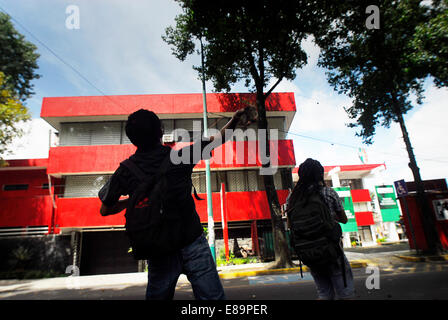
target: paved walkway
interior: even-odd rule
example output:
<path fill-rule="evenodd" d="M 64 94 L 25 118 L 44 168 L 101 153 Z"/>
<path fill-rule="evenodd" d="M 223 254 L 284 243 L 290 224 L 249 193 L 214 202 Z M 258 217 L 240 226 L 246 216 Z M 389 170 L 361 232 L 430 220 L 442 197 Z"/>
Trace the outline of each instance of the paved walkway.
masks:
<path fill-rule="evenodd" d="M 40 292 L 64 292 L 68 289 L 97 290 L 120 290 L 137 286 L 146 286 L 147 280 L 147 273 L 141 272 L 139 273 L 132 273 L 69 277 L 64 277 L 44 279 L 24 280 L 0 280 L 0 299 L 4 299 L 13 298 L 18 295 L 25 297 L 29 294 L 34 296 Z M 347 249 L 345 253 L 353 268 L 364 268 L 370 265 L 382 266 L 382 268 L 399 267 L 413 262 L 417 263 L 423 260 L 421 258 L 417 259 L 413 256 L 406 243 L 398 243 L 387 246 L 364 248 Z M 268 263 L 253 263 L 244 265 L 222 266 L 217 268 L 221 279 L 231 279 L 254 276 L 291 273 L 296 273 L 300 272 L 299 267 L 283 269 L 267 269 Z M 181 275 L 178 282 L 180 286 L 188 284 L 187 276 Z M 445 255 L 443 259 L 448 260 L 448 255 Z M 302 271 L 306 272 L 307 268 L 304 266 Z M 294 261 L 298 265 L 298 261 Z"/>
<path fill-rule="evenodd" d="M 0 298 L 7 298 L 15 295 L 15 292 L 34 292 L 54 290 L 83 288 L 81 289 L 97 288 L 112 289 L 110 288 L 122 289 L 131 286 L 142 285 L 146 285 L 147 279 L 147 273 L 137 273 L 113 274 L 88 276 L 52 278 L 45 279 L 25 280 L 0 280 Z M 409 250 L 398 250 L 400 251 L 376 252 L 346 252 L 346 255 L 353 268 L 361 268 L 370 265 L 386 265 L 404 263 L 397 255 L 404 254 L 409 254 Z M 218 271 L 222 279 L 228 279 L 259 275 L 273 274 L 294 273 L 299 272 L 300 268 L 276 269 L 266 269 L 268 263 L 252 263 L 252 264 L 218 267 Z M 188 283 L 187 278 L 182 274 L 179 280 L 179 284 Z M 302 271 L 308 271 L 305 266 Z"/>

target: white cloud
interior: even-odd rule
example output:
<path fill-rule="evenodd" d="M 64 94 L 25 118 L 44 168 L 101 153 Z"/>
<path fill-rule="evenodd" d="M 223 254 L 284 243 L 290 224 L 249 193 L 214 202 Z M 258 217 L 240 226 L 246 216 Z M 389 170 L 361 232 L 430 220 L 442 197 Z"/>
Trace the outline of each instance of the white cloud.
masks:
<path fill-rule="evenodd" d="M 446 101 L 448 101 L 448 89 L 437 89 L 433 87 L 427 90 L 426 95 L 425 103 L 407 119 L 407 127 L 421 173 L 423 179 L 444 178 L 448 177 L 448 150 L 446 141 L 448 134 L 448 126 L 446 122 L 448 118 L 448 110 Z"/>
<path fill-rule="evenodd" d="M 43 41 L 105 93 L 110 94 L 183 93 L 202 91 L 196 71 L 192 70 L 192 65 L 200 63 L 197 55 L 182 63 L 171 54 L 169 46 L 161 40 L 161 36 L 167 26 L 174 24 L 174 17 L 181 11 L 177 2 L 157 1 L 78 1 L 74 0 L 56 4 L 51 1 L 28 2 L 34 5 L 20 6 L 10 12 L 14 15 L 19 14 L 18 18 Z M 361 146 L 360 139 L 355 137 L 356 130 L 344 126 L 350 121 L 342 107 L 351 105 L 348 97 L 337 94 L 328 84 L 323 70 L 317 67 L 319 49 L 310 38 L 303 41 L 303 46 L 308 55 L 308 65 L 297 71 L 297 79 L 293 81 L 281 81 L 275 92 L 294 92 L 297 108 L 296 116 L 289 131 L 353 146 L 349 148 L 306 138 L 290 135 L 294 142 L 297 165 L 308 157 L 319 159 L 324 165 L 359 163 L 356 147 Z M 445 105 L 448 100 L 448 91 L 428 88 L 424 105 L 415 109 L 405 117 L 423 179 L 448 177 L 448 151 L 445 140 L 448 132 L 445 122 L 448 115 L 448 110 Z M 40 48 L 43 78 L 36 81 L 36 97 L 47 96 L 100 94 L 70 69 L 55 58 L 45 48 Z M 386 176 L 392 181 L 400 179 L 412 180 L 412 174 L 407 165 L 409 161 L 398 124 L 392 124 L 390 128 L 377 128 L 374 145 L 366 147 L 370 163 L 387 163 Z M 48 133 L 51 127 L 42 119 L 34 119 L 26 125 L 30 133 L 14 142 L 14 153 L 7 158 L 39 158 L 48 156 Z M 69 4 L 79 4 L 81 16 L 81 29 L 75 31 L 64 28 L 65 8 Z M 31 98 L 29 104 L 37 107 L 41 103 Z M 208 93 L 213 88 L 208 84 Z"/>
<path fill-rule="evenodd" d="M 54 129 L 46 122 L 43 119 L 35 118 L 18 126 L 24 130 L 24 134 L 22 137 L 14 139 L 9 147 L 10 153 L 4 154 L 3 157 L 7 159 L 19 159 L 42 158 L 48 158 L 50 135 L 50 130 L 54 133 Z"/>
<path fill-rule="evenodd" d="M 405 116 L 405 122 L 410 138 L 422 179 L 426 180 L 433 179 L 443 179 L 448 177 L 448 151 L 447 144 L 445 140 L 448 135 L 448 127 L 444 122 L 448 117 L 448 110 L 446 107 L 446 101 L 448 101 L 448 90 L 429 87 L 426 92 L 426 98 L 422 106 L 417 107 Z M 371 147 L 366 148 L 371 162 L 376 163 L 386 162 L 387 169 L 385 173 L 385 178 L 390 182 L 402 179 L 409 181 L 414 181 L 412 172 L 408 166 L 409 158 L 402 136 L 401 129 L 397 123 L 393 123 L 389 129 L 383 128 L 378 128 L 374 143 Z"/>

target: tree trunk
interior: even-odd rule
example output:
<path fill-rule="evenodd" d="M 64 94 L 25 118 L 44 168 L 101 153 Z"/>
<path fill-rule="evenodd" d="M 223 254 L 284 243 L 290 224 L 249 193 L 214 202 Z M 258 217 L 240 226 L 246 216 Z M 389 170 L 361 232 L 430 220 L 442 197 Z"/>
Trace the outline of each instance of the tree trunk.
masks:
<path fill-rule="evenodd" d="M 287 242 L 285 230 L 281 215 L 281 211 L 277 193 L 275 187 L 273 175 L 264 175 L 263 179 L 271 216 L 272 228 L 274 245 L 275 261 L 267 267 L 273 269 L 277 268 L 294 267 L 291 257 Z M 260 129 L 265 129 L 267 133 L 266 136 L 266 155 L 270 157 L 269 135 L 267 129 L 267 122 L 265 104 L 265 98 L 261 87 L 261 91 L 257 90 L 258 127 Z M 266 168 L 270 166 L 270 163 L 262 165 Z M 262 140 L 260 143 L 264 143 Z"/>
<path fill-rule="evenodd" d="M 425 188 L 422 180 L 420 174 L 407 130 L 402 114 L 397 105 L 395 103 L 395 109 L 398 120 L 409 157 L 410 161 L 409 166 L 413 174 L 417 192 L 417 204 L 420 209 L 423 228 L 428 247 L 427 253 L 434 254 L 439 254 L 443 251 L 436 228 L 436 223 L 434 213 L 428 201 L 428 199 L 425 193 Z"/>

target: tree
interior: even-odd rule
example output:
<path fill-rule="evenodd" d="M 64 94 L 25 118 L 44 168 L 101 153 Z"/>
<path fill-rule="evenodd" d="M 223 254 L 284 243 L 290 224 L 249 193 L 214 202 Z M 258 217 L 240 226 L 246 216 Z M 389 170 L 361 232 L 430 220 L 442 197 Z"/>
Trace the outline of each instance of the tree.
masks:
<path fill-rule="evenodd" d="M 23 102 L 33 94 L 31 81 L 40 77 L 35 71 L 38 67 L 37 62 L 39 55 L 36 51 L 37 47 L 32 43 L 27 41 L 24 36 L 17 31 L 14 27 L 9 16 L 0 11 L 0 71 L 4 73 L 5 77 L 4 83 L 1 89 L 7 89 L 21 101 Z"/>
<path fill-rule="evenodd" d="M 39 54 L 35 52 L 37 49 L 35 45 L 25 40 L 24 36 L 16 31 L 8 15 L 0 12 L 0 156 L 8 151 L 7 146 L 15 137 L 21 136 L 23 132 L 18 126 L 19 122 L 26 121 L 30 119 L 29 111 L 24 105 L 25 100 L 33 94 L 31 80 L 41 77 L 34 72 L 38 68 L 37 61 Z M 0 157 L 0 166 L 6 164 Z"/>
<path fill-rule="evenodd" d="M 416 27 L 414 39 L 411 45 L 415 47 L 415 50 L 411 57 L 416 60 L 415 62 L 426 66 L 426 70 L 428 71 L 428 75 L 432 76 L 437 87 L 448 86 L 448 0 L 442 0 L 440 1 L 433 1 L 432 5 L 429 10 L 429 21 Z"/>
<path fill-rule="evenodd" d="M 439 63 L 416 55 L 416 39 L 427 40 L 419 30 L 424 28 L 431 16 L 431 7 L 421 5 L 423 1 L 411 0 L 394 1 L 390 0 L 376 1 L 380 12 L 380 28 L 368 28 L 366 24 L 366 9 L 372 1 L 352 1 L 339 7 L 339 15 L 329 26 L 328 30 L 316 32 L 316 41 L 322 49 L 318 64 L 328 69 L 327 75 L 330 84 L 340 93 L 346 94 L 353 99 L 352 105 L 346 110 L 350 118 L 356 120 L 348 126 L 361 128 L 357 135 L 362 137 L 366 144 L 371 144 L 375 131 L 375 127 L 380 124 L 388 128 L 391 122 L 399 123 L 410 161 L 409 166 L 412 171 L 417 187 L 417 199 L 423 213 L 423 223 L 430 251 L 441 251 L 441 246 L 435 228 L 434 216 L 426 198 L 423 184 L 403 116 L 413 107 L 410 96 L 413 92 L 416 96 L 418 105 L 422 103 L 423 95 L 423 83 L 428 74 L 428 64 L 435 70 L 439 67 Z"/>
<path fill-rule="evenodd" d="M 216 91 L 230 91 L 233 84 L 244 80 L 247 88 L 256 94 L 256 103 L 258 114 L 258 129 L 267 129 L 266 109 L 265 102 L 269 95 L 283 79 L 292 80 L 296 77 L 296 70 L 306 64 L 307 57 L 300 43 L 315 28 L 319 20 L 323 1 L 252 1 L 244 0 L 234 1 L 177 0 L 181 5 L 183 13 L 177 16 L 175 27 L 168 27 L 163 38 L 172 47 L 174 56 L 183 61 L 189 55 L 195 53 L 195 41 L 203 39 L 205 64 L 204 70 L 205 78 L 212 81 Z M 271 267 L 293 266 L 288 247 L 283 224 L 281 218 L 280 206 L 272 175 L 263 175 L 266 193 L 270 208 L 274 239 L 275 261 Z M 274 80 L 274 84 L 269 88 L 270 80 Z M 271 154 L 267 145 L 267 155 Z M 199 72 L 201 67 L 195 67 Z"/>
<path fill-rule="evenodd" d="M 26 107 L 21 104 L 11 93 L 8 89 L 0 89 L 0 155 L 5 153 L 8 151 L 7 146 L 14 138 L 22 135 L 23 131 L 17 125 L 19 122 L 29 120 L 30 116 Z M 0 88 L 2 88 L 4 84 L 4 74 L 0 71 Z M 7 164 L 0 157 L 0 167 Z"/>

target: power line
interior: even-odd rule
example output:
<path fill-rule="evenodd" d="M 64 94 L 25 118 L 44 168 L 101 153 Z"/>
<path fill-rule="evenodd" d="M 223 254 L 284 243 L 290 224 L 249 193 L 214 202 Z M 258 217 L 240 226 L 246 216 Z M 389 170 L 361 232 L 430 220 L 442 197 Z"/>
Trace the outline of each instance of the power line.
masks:
<path fill-rule="evenodd" d="M 85 76 L 75 68 L 71 64 L 67 62 L 48 46 L 30 31 L 19 21 L 7 12 L 4 8 L 0 7 L 0 10 L 9 16 L 14 21 L 23 29 L 28 33 L 40 44 L 45 48 L 60 61 L 74 72 L 91 86 L 103 96 L 118 106 L 124 111 L 126 111 L 123 106 L 106 94 L 100 89 L 96 86 Z M 333 145 L 337 145 L 353 149 L 357 149 L 360 147 L 341 143 L 328 140 L 305 135 L 289 131 L 278 130 L 279 131 L 304 138 L 326 143 Z M 448 161 L 445 161 L 432 158 L 422 158 L 418 155 L 415 155 L 422 160 L 427 161 L 431 161 L 443 163 L 448 163 Z M 379 153 L 392 156 L 403 158 L 403 156 L 391 153 L 378 151 L 372 151 L 375 153 Z M 210 112 L 208 114 L 212 114 L 222 118 L 227 118 L 227 117 L 214 113 Z"/>
<path fill-rule="evenodd" d="M 349 145 L 337 142 L 324 139 L 320 138 L 313 137 L 300 134 L 294 132 L 288 131 L 278 130 L 285 133 L 313 140 L 331 144 L 332 145 L 337 145 L 345 147 L 354 149 L 358 149 L 359 147 L 357 146 Z M 377 153 L 403 158 L 403 156 L 401 155 L 396 154 L 388 152 L 373 150 L 368 151 L 370 152 Z M 421 159 L 422 160 L 427 161 L 431 161 L 443 163 L 448 163 L 448 161 L 438 160 L 440 159 L 428 158 L 423 158 L 418 155 L 415 156 Z"/>
<path fill-rule="evenodd" d="M 352 149 L 358 150 L 360 146 L 356 146 L 342 143 L 325 139 L 311 136 L 302 134 L 295 132 L 290 131 L 286 131 L 278 129 L 281 132 L 308 139 L 321 142 L 326 143 L 333 145 L 336 145 Z M 402 158 L 405 158 L 401 155 L 395 154 L 393 153 L 374 150 L 370 150 L 369 152 L 378 153 L 391 156 Z M 448 163 L 448 161 L 441 160 L 433 158 L 424 158 L 420 157 L 417 153 L 416 157 L 420 158 L 420 160 L 437 162 L 444 163 Z M 215 113 L 209 112 L 209 113 L 222 118 L 226 118 L 227 117 Z"/>
<path fill-rule="evenodd" d="M 3 8 L 0 5 L 0 10 L 2 11 L 10 17 L 16 23 L 29 34 L 41 45 L 45 48 L 61 62 L 69 68 L 85 81 L 103 96 L 107 98 L 122 109 L 124 111 L 126 111 L 121 104 L 120 104 L 116 101 L 115 101 L 108 95 L 107 95 L 100 89 L 96 86 L 86 77 L 69 63 L 67 62 L 54 51 L 30 31 L 22 24 L 15 18 L 11 15 Z"/>

